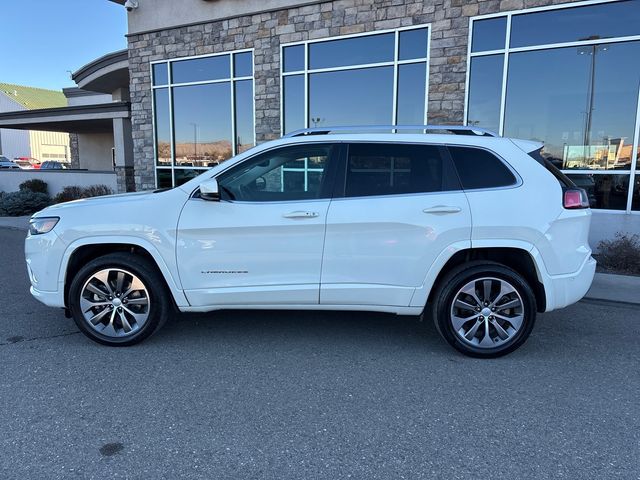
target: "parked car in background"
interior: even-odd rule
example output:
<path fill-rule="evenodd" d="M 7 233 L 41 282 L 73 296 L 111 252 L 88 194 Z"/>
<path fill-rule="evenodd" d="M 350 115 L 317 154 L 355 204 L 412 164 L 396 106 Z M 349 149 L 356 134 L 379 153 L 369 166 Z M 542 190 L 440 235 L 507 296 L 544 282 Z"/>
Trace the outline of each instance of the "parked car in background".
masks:
<path fill-rule="evenodd" d="M 27 170 L 35 169 L 39 169 L 41 165 L 37 159 L 28 157 L 18 157 L 13 160 L 21 169 L 29 169 Z"/>
<path fill-rule="evenodd" d="M 56 161 L 46 161 L 41 164 L 40 169 L 43 170 L 49 170 L 53 169 L 58 170 L 63 169 L 67 169 L 66 165 L 60 162 Z"/>
<path fill-rule="evenodd" d="M 414 127 L 410 129 L 441 133 L 377 133 L 377 129 L 311 129 L 294 133 L 251 149 L 174 189 L 84 200 L 48 207 L 32 217 L 25 248 L 32 294 L 46 305 L 65 308 L 83 333 L 96 342 L 116 346 L 133 345 L 157 331 L 175 309 L 200 312 L 222 309 L 299 309 L 379 311 L 432 318 L 440 334 L 453 347 L 466 354 L 481 357 L 501 356 L 521 346 L 532 331 L 537 312 L 553 311 L 579 301 L 589 289 L 596 268 L 587 239 L 591 218 L 587 195 L 540 155 L 541 143 L 499 137 L 475 127 Z M 388 126 L 387 131 L 406 127 Z"/>
<path fill-rule="evenodd" d="M 0 169 L 4 170 L 11 169 L 20 169 L 20 167 L 14 162 L 3 156 L 0 156 Z"/>

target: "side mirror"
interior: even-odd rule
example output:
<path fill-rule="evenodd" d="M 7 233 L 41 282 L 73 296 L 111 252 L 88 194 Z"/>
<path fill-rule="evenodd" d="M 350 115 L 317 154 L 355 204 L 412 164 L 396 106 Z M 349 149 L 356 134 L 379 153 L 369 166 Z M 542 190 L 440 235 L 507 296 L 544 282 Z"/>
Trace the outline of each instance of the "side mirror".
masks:
<path fill-rule="evenodd" d="M 212 178 L 200 184 L 200 196 L 203 200 L 212 201 L 219 201 L 220 197 L 218 183 L 216 179 Z"/>

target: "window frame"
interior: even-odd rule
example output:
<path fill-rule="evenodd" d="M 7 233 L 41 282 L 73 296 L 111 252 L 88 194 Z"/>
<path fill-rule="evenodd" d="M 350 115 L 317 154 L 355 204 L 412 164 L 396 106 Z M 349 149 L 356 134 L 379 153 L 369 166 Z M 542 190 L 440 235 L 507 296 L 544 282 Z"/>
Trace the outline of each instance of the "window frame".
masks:
<path fill-rule="evenodd" d="M 313 142 L 295 143 L 280 145 L 259 152 L 246 158 L 213 176 L 219 183 L 225 175 L 231 174 L 237 169 L 239 169 L 248 162 L 253 162 L 263 155 L 272 154 L 277 151 L 282 150 L 297 149 L 314 146 L 326 146 L 330 147 L 330 152 L 328 157 L 320 190 L 320 196 L 316 198 L 289 200 L 269 200 L 265 201 L 251 200 L 250 201 L 240 200 L 220 199 L 223 202 L 242 204 L 287 204 L 305 202 L 303 203 L 311 202 L 332 200 L 335 187 L 336 178 L 343 154 L 344 146 L 343 142 L 327 141 L 318 140 Z M 197 196 L 199 192 L 199 186 L 192 192 L 192 197 Z"/>
<path fill-rule="evenodd" d="M 253 138 L 254 147 L 257 141 L 256 133 L 255 70 L 255 48 L 249 48 L 205 54 L 155 60 L 149 62 L 150 97 L 151 103 L 153 144 L 154 180 L 156 188 L 158 188 L 158 170 L 171 171 L 172 188 L 176 188 L 176 170 L 206 170 L 211 167 L 179 166 L 175 164 L 175 139 L 173 89 L 177 87 L 223 83 L 228 83 L 230 87 L 231 125 L 232 143 L 231 141 L 232 153 L 231 159 L 238 154 L 236 144 L 237 136 L 236 127 L 235 90 L 236 82 L 250 80 L 252 84 Z M 194 60 L 221 56 L 229 56 L 229 78 L 191 82 L 173 82 L 172 63 L 188 60 Z M 171 158 L 171 164 L 167 166 L 158 166 L 156 110 L 155 91 L 159 89 L 167 89 L 169 105 L 169 119 Z M 252 53 L 252 76 L 235 76 L 235 54 Z M 154 85 L 154 65 L 166 64 L 167 84 Z"/>
<path fill-rule="evenodd" d="M 463 124 L 467 125 L 468 116 L 470 77 L 471 70 L 470 65 L 471 59 L 477 57 L 503 54 L 503 66 L 500 105 L 499 128 L 498 134 L 502 136 L 504 132 L 509 59 L 510 54 L 515 53 L 571 47 L 576 47 L 640 41 L 640 34 L 636 35 L 577 41 L 535 45 L 522 47 L 510 47 L 512 19 L 516 15 L 548 11 L 568 9 L 585 7 L 616 2 L 621 0 L 585 0 L 567 4 L 561 4 L 499 12 L 471 17 L 469 21 L 467 48 L 467 65 L 465 87 L 465 95 Z M 638 157 L 638 149 L 640 142 L 640 89 L 639 87 L 632 147 L 632 156 L 629 170 L 588 170 L 582 169 L 570 170 L 561 170 L 563 174 L 628 175 L 630 187 L 627 196 L 626 210 L 603 209 L 593 209 L 604 213 L 640 215 L 640 211 L 632 209 L 635 181 L 636 176 L 640 175 Z M 507 21 L 504 48 L 496 50 L 473 52 L 471 48 L 474 22 L 499 17 L 506 17 Z"/>
<path fill-rule="evenodd" d="M 284 115 L 284 78 L 298 75 L 303 77 L 304 91 L 304 128 L 309 128 L 309 76 L 316 73 L 347 71 L 379 67 L 392 66 L 394 70 L 393 81 L 393 94 L 392 117 L 390 125 L 397 125 L 398 105 L 398 89 L 399 65 L 425 63 L 426 74 L 424 112 L 423 124 L 427 123 L 429 95 L 429 82 L 431 47 L 432 23 L 421 24 L 389 29 L 326 37 L 280 44 L 280 127 L 281 135 L 284 135 L 285 122 Z M 393 61 L 324 68 L 311 69 L 309 65 L 309 45 L 317 43 L 328 42 L 352 38 L 380 35 L 394 33 L 394 57 Z M 399 60 L 400 36 L 401 32 L 420 29 L 427 29 L 427 44 L 426 57 L 407 60 Z M 288 72 L 284 72 L 284 48 L 303 45 L 304 57 L 304 69 Z"/>
<path fill-rule="evenodd" d="M 397 142 L 366 140 L 351 140 L 343 142 L 344 146 L 342 150 L 336 177 L 334 183 L 333 199 L 342 199 L 347 200 L 384 198 L 393 197 L 393 198 L 445 194 L 463 192 L 463 189 L 458 174 L 452 159 L 447 149 L 447 145 L 442 143 L 410 142 Z M 403 145 L 408 145 L 430 147 L 437 148 L 441 157 L 443 164 L 443 168 L 447 168 L 455 178 L 459 188 L 429 192 L 400 193 L 359 196 L 347 196 L 346 193 L 348 169 L 349 151 L 349 147 L 353 144 L 358 144 Z"/>

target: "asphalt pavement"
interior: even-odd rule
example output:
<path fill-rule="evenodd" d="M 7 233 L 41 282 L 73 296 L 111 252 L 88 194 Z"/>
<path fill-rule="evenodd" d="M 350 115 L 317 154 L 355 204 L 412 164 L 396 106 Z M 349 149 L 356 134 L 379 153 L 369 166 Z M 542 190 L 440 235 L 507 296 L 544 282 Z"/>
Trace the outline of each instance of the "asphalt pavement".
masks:
<path fill-rule="evenodd" d="M 415 318 L 372 313 L 238 311 L 180 316 L 142 345 L 119 349 L 100 346 L 83 337 L 60 310 L 47 308 L 30 297 L 22 250 L 24 232 L 0 228 L 0 479 L 63 478 L 356 479 L 494 479 L 554 478 L 577 479 L 640 479 L 640 307 L 587 300 L 561 311 L 540 316 L 528 343 L 509 356 L 494 360 L 469 359 L 448 348 L 431 325 L 421 326 Z"/>

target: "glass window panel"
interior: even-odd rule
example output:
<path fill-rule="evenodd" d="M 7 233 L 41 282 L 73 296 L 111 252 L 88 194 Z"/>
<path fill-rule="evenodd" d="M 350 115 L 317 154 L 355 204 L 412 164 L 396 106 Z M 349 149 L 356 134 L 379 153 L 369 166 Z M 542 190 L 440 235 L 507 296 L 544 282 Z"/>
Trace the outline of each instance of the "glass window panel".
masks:
<path fill-rule="evenodd" d="M 432 192 L 457 189 L 457 182 L 452 186 L 454 177 L 443 160 L 438 147 L 434 146 L 410 145 L 352 144 L 349 149 L 345 195 L 349 197 L 402 194 L 424 192 Z"/>
<path fill-rule="evenodd" d="M 314 69 L 387 62 L 394 61 L 395 33 L 382 34 L 356 37 L 309 44 L 309 68 Z"/>
<path fill-rule="evenodd" d="M 283 97 L 284 129 L 285 134 L 305 127 L 304 110 L 304 75 L 296 75 L 283 77 L 284 87 Z"/>
<path fill-rule="evenodd" d="M 309 126 L 346 125 L 383 125 L 392 123 L 393 117 L 393 67 L 389 66 L 354 70 L 311 74 L 309 78 Z"/>
<path fill-rule="evenodd" d="M 516 179 L 512 172 L 507 168 L 503 162 L 490 152 L 484 149 L 468 147 L 449 147 L 450 152 L 459 176 L 463 189 L 478 189 L 504 187 L 512 185 L 516 183 Z"/>
<path fill-rule="evenodd" d="M 506 17 L 500 17 L 481 20 L 473 21 L 472 44 L 472 52 L 488 51 L 495 50 L 500 50 L 505 48 L 506 38 L 506 29 L 507 21 Z"/>
<path fill-rule="evenodd" d="M 632 195 L 632 210 L 636 211 L 640 211 L 640 171 L 637 171 L 635 175 L 633 192 Z"/>
<path fill-rule="evenodd" d="M 200 58 L 178 61 L 172 63 L 172 83 L 180 83 L 206 81 L 230 78 L 230 55 L 219 56 Z"/>
<path fill-rule="evenodd" d="M 234 76 L 238 77 L 253 76 L 253 57 L 251 52 L 243 52 L 234 55 Z"/>
<path fill-rule="evenodd" d="M 169 92 L 167 88 L 154 90 L 154 102 L 155 124 L 156 145 L 157 165 L 171 165 L 171 138 L 170 119 L 169 96 Z"/>
<path fill-rule="evenodd" d="M 305 145 L 307 146 L 286 147 L 261 154 L 223 174 L 219 180 L 223 199 L 243 201 L 282 201 L 312 199 L 327 196 L 322 187 L 323 173 L 332 149 L 331 145 Z"/>
<path fill-rule="evenodd" d="M 212 166 L 231 157 L 232 149 L 230 82 L 213 84 L 179 87 L 173 89 L 175 145 L 176 165 L 203 167 Z"/>
<path fill-rule="evenodd" d="M 423 125 L 425 121 L 425 102 L 426 80 L 426 63 L 399 65 L 398 76 L 397 125 Z"/>
<path fill-rule="evenodd" d="M 640 34 L 640 1 L 636 0 L 612 2 L 586 6 L 544 11 L 533 13 L 512 16 L 510 47 L 519 47 L 593 39 L 608 38 L 635 35 Z"/>
<path fill-rule="evenodd" d="M 162 85 L 168 85 L 168 68 L 166 63 L 161 63 L 159 64 L 155 64 L 152 66 L 153 74 L 153 86 Z"/>
<path fill-rule="evenodd" d="M 254 123 L 253 100 L 253 80 L 235 81 L 235 94 L 236 148 L 236 153 L 242 153 L 255 145 L 254 138 Z"/>
<path fill-rule="evenodd" d="M 577 186 L 586 190 L 592 208 L 619 210 L 625 210 L 627 205 L 630 175 L 626 174 L 614 174 L 610 173 L 600 174 L 572 174 L 568 173 L 567 175 Z"/>
<path fill-rule="evenodd" d="M 637 100 L 637 90 L 640 79 L 640 66 L 628 60 L 640 56 L 640 42 L 625 43 L 583 47 L 574 47 L 510 54 L 505 119 L 505 136 L 539 140 L 545 142 L 543 154 L 561 169 L 629 169 L 630 165 Z"/>
<path fill-rule="evenodd" d="M 181 185 L 203 173 L 206 172 L 206 169 L 185 169 L 175 168 L 175 186 Z"/>
<path fill-rule="evenodd" d="M 167 188 L 172 188 L 173 186 L 172 173 L 172 169 L 156 169 L 157 189 Z"/>
<path fill-rule="evenodd" d="M 471 58 L 469 80 L 469 91 L 467 115 L 467 124 L 482 127 L 497 132 L 499 131 L 501 95 L 504 60 L 504 54 Z"/>
<path fill-rule="evenodd" d="M 283 66 L 284 72 L 300 71 L 304 70 L 304 45 L 298 45 L 294 46 L 286 47 L 283 50 Z"/>
<path fill-rule="evenodd" d="M 399 60 L 405 60 L 421 58 L 427 58 L 427 53 L 428 31 L 425 27 L 424 29 L 407 30 L 399 32 Z"/>

